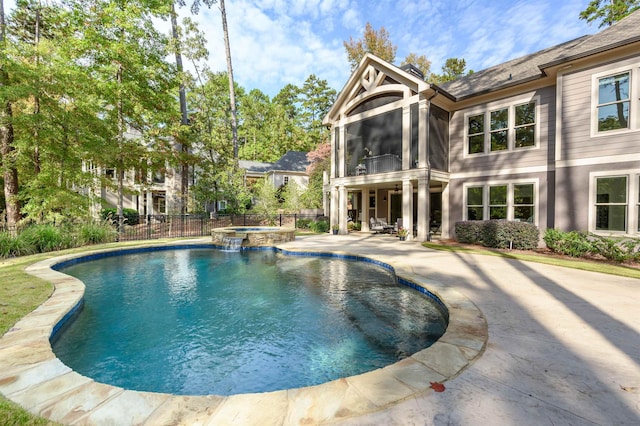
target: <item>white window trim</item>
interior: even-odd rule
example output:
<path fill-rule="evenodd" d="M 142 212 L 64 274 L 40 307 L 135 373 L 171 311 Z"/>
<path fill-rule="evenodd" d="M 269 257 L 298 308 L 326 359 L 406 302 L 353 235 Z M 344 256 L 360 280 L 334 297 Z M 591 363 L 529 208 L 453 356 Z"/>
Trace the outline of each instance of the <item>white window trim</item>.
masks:
<path fill-rule="evenodd" d="M 604 137 L 606 136 L 640 131 L 640 63 L 636 63 L 627 66 L 623 66 L 598 73 L 592 75 L 591 86 L 591 137 Z M 620 129 L 598 132 L 598 116 L 599 82 L 600 79 L 620 74 L 626 72 L 630 73 L 629 127 L 625 129 Z"/>
<path fill-rule="evenodd" d="M 637 209 L 640 203 L 638 191 L 640 172 L 638 169 L 629 169 L 625 170 L 618 170 L 591 172 L 589 175 L 589 194 L 588 217 L 588 231 L 598 235 L 638 235 L 638 224 Z M 627 177 L 627 224 L 626 222 L 627 231 L 610 231 L 596 230 L 596 216 L 595 212 L 596 190 L 596 179 L 604 177 Z"/>
<path fill-rule="evenodd" d="M 499 155 L 502 153 L 510 153 L 531 150 L 540 148 L 540 95 L 531 96 L 514 99 L 507 102 L 494 102 L 482 105 L 481 107 L 471 109 L 465 112 L 463 119 L 464 133 L 464 143 L 463 158 L 475 158 L 487 155 Z M 534 145 L 529 147 L 515 148 L 515 107 L 532 102 L 535 103 L 535 121 L 534 130 L 535 134 L 534 141 Z M 508 135 L 507 150 L 491 151 L 491 113 L 504 108 L 508 108 Z M 484 151 L 480 153 L 469 153 L 468 138 L 469 138 L 468 119 L 472 116 L 482 115 L 484 113 Z"/>
<path fill-rule="evenodd" d="M 538 226 L 539 222 L 540 196 L 539 198 L 539 178 L 524 178 L 513 180 L 495 180 L 479 182 L 468 182 L 463 184 L 463 220 L 468 220 L 467 203 L 467 188 L 472 187 L 483 187 L 483 220 L 489 220 L 489 186 L 507 185 L 507 216 L 506 220 L 510 221 L 514 221 L 514 185 L 533 184 L 534 196 L 534 219 L 533 224 Z"/>

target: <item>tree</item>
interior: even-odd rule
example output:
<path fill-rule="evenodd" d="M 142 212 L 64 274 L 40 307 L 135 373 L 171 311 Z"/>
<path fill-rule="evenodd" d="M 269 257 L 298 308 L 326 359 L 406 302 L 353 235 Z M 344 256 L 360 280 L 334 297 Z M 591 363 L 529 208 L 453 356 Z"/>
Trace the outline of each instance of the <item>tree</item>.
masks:
<path fill-rule="evenodd" d="M 431 61 L 429 61 L 425 55 L 418 55 L 414 53 L 410 53 L 404 60 L 401 65 L 411 64 L 415 66 L 421 71 L 423 75 L 425 80 L 428 81 L 430 77 L 431 73 Z"/>
<path fill-rule="evenodd" d="M 610 26 L 632 13 L 636 10 L 640 8 L 640 0 L 591 0 L 586 9 L 579 13 L 579 17 L 581 20 L 585 20 L 589 23 L 600 20 L 599 28 L 606 26 Z"/>
<path fill-rule="evenodd" d="M 464 59 L 454 58 L 448 58 L 445 63 L 442 67 L 442 74 L 432 73 L 429 81 L 433 83 L 442 83 L 455 80 L 465 75 L 469 75 L 473 73 L 472 69 L 471 71 L 466 71 L 466 62 Z"/>
<path fill-rule="evenodd" d="M 397 47 L 389 40 L 389 34 L 385 28 L 381 27 L 377 32 L 368 21 L 367 23 L 362 38 L 355 40 L 350 37 L 349 41 L 344 41 L 344 46 L 348 56 L 348 60 L 351 65 L 351 70 L 355 70 L 366 53 L 371 53 L 390 63 L 394 63 Z"/>
<path fill-rule="evenodd" d="M 16 153 L 14 143 L 13 110 L 12 102 L 8 96 L 2 96 L 3 99 L 0 114 L 0 158 L 3 172 L 5 207 L 7 226 L 14 227 L 20 221 L 20 204 L 18 198 L 18 172 L 15 161 Z M 9 86 L 10 82 L 7 67 L 10 60 L 7 54 L 6 25 L 3 0 L 0 0 L 0 87 L 4 89 Z"/>
<path fill-rule="evenodd" d="M 306 171 L 309 176 L 309 182 L 306 190 L 302 196 L 303 206 L 310 208 L 318 208 L 322 207 L 323 193 L 323 174 L 330 171 L 331 143 L 322 143 L 314 150 L 307 154 L 307 158 L 310 162 Z"/>

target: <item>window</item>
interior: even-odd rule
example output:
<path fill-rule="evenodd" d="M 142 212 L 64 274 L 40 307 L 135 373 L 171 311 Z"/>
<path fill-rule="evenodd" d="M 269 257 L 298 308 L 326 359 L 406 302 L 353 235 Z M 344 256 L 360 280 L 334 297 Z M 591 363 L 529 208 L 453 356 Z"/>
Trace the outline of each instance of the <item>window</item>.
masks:
<path fill-rule="evenodd" d="M 610 233 L 640 234 L 640 172 L 638 169 L 620 170 L 613 176 L 608 172 L 590 172 L 590 195 L 589 230 L 597 233 L 612 234 Z"/>
<path fill-rule="evenodd" d="M 515 139 L 514 144 L 515 148 L 530 147 L 535 146 L 535 103 L 527 103 L 529 104 L 517 105 L 515 108 Z"/>
<path fill-rule="evenodd" d="M 536 118 L 537 113 L 536 102 L 529 102 L 487 111 L 481 114 L 475 114 L 467 116 L 467 154 L 474 154 L 512 150 L 535 147 L 537 143 Z"/>
<path fill-rule="evenodd" d="M 498 186 L 489 186 L 489 219 L 507 219 L 507 185 L 500 185 Z"/>
<path fill-rule="evenodd" d="M 490 113 L 491 123 L 491 127 L 490 136 L 491 140 L 490 151 L 496 151 L 504 150 L 508 149 L 508 109 L 504 108 Z"/>
<path fill-rule="evenodd" d="M 467 220 L 483 220 L 483 187 L 481 186 L 479 187 L 467 187 Z"/>
<path fill-rule="evenodd" d="M 514 221 L 524 221 L 532 223 L 534 222 L 534 184 L 516 184 L 514 187 Z"/>
<path fill-rule="evenodd" d="M 484 114 L 480 115 L 469 117 L 468 122 L 468 150 L 469 154 L 480 153 L 484 152 Z"/>
<path fill-rule="evenodd" d="M 604 177 L 596 178 L 596 222 L 595 229 L 599 231 L 626 231 L 627 217 L 626 219 L 627 205 L 627 176 L 620 176 L 618 177 Z"/>
<path fill-rule="evenodd" d="M 489 219 L 523 221 L 535 223 L 536 200 L 536 183 L 512 183 L 490 184 L 466 187 L 466 220 L 485 220 Z"/>
<path fill-rule="evenodd" d="M 597 104 L 598 132 L 604 132 L 612 130 L 623 129 L 629 128 L 630 88 L 630 71 L 598 79 L 598 99 Z"/>
<path fill-rule="evenodd" d="M 288 176 L 284 176 L 283 179 L 283 184 L 286 185 L 289 183 L 289 178 Z"/>

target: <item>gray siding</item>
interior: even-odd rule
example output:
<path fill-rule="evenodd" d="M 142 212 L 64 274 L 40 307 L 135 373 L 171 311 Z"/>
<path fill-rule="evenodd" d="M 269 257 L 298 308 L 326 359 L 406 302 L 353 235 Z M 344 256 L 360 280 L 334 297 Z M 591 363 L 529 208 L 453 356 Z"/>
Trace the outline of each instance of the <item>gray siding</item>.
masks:
<path fill-rule="evenodd" d="M 596 108 L 593 104 L 592 95 L 598 89 L 592 86 L 598 82 L 593 82 L 593 75 L 620 69 L 626 67 L 631 69 L 640 63 L 640 54 L 635 57 L 605 65 L 595 67 L 564 75 L 562 80 L 561 135 L 560 146 L 561 160 L 572 160 L 615 155 L 626 155 L 634 153 L 640 153 L 640 131 L 617 132 L 602 134 L 592 137 L 591 133 L 592 123 L 592 111 Z M 632 79 L 631 85 L 639 84 Z M 637 98 L 632 100 L 637 105 Z"/>
<path fill-rule="evenodd" d="M 555 132 L 555 87 L 547 87 L 528 94 L 539 97 L 538 121 L 539 145 L 535 148 L 516 149 L 485 154 L 476 154 L 464 157 L 466 141 L 465 132 L 465 114 L 472 111 L 476 112 L 484 107 L 478 106 L 468 109 L 457 111 L 452 114 L 450 126 L 451 144 L 451 173 L 458 173 L 499 171 L 505 169 L 513 169 L 527 167 L 545 166 L 553 161 L 553 155 L 555 148 L 553 144 Z M 523 94 L 497 101 L 496 105 L 512 105 L 523 98 Z"/>

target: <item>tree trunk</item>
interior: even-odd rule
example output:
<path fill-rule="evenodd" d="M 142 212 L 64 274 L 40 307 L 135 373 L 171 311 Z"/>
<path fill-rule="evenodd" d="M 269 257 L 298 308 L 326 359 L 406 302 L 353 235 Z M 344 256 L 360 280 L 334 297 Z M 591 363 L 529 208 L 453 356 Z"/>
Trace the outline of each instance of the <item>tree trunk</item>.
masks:
<path fill-rule="evenodd" d="M 238 160 L 238 135 L 237 126 L 236 105 L 234 85 L 232 65 L 226 15 L 224 0 L 220 0 L 220 8 L 222 20 L 224 38 L 229 82 L 230 104 L 231 117 L 232 135 L 232 140 L 234 155 L 234 159 Z"/>
<path fill-rule="evenodd" d="M 14 134 L 12 120 L 13 117 L 11 101 L 7 101 L 0 112 L 0 158 L 3 171 L 4 185 L 4 191 L 6 207 L 6 215 L 7 225 L 11 228 L 15 227 L 20 219 L 20 205 L 18 197 L 18 172 L 15 165 L 16 161 L 16 153 L 14 145 Z M 4 1 L 0 0 L 0 49 L 5 50 L 6 29 L 4 9 Z M 0 85 L 5 86 L 9 83 L 9 77 L 7 71 L 0 64 Z"/>
<path fill-rule="evenodd" d="M 175 54 L 176 62 L 176 67 L 179 74 L 183 74 L 183 67 L 180 42 L 178 33 L 177 14 L 175 8 L 175 2 L 171 3 L 171 16 L 172 36 L 174 40 L 176 50 Z M 186 214 L 186 202 L 188 193 L 189 175 L 188 177 L 189 170 L 188 165 L 182 159 L 180 162 L 180 191 L 179 208 L 180 214 Z M 179 98 L 181 114 L 181 124 L 185 126 L 189 124 L 186 95 L 186 88 L 181 78 L 179 89 Z M 185 154 L 188 148 L 181 141 L 177 141 L 175 148 L 178 153 Z"/>

